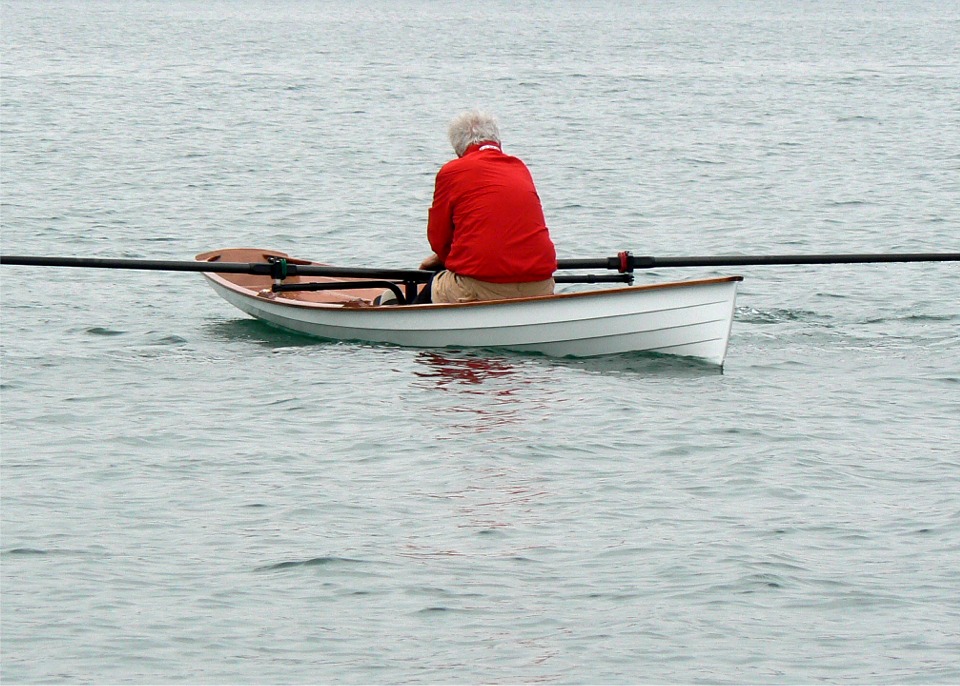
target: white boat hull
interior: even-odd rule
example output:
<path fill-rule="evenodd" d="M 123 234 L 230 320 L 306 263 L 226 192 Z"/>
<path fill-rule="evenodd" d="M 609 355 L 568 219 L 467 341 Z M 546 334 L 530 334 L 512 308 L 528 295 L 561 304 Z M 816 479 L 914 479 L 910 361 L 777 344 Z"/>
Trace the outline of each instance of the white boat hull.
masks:
<path fill-rule="evenodd" d="M 237 308 L 253 317 L 289 330 L 328 339 L 363 341 L 424 348 L 465 347 L 499 348 L 562 357 L 586 357 L 641 351 L 696 357 L 722 366 L 727 350 L 735 304 L 736 287 L 742 277 L 734 277 L 617 288 L 504 301 L 376 307 L 346 305 L 342 302 L 313 302 L 300 295 L 291 298 L 264 292 L 271 282 L 265 277 L 245 277 L 246 285 L 240 285 L 235 275 L 204 274 L 216 292 Z M 359 292 L 352 305 L 366 304 Z M 250 280 L 261 278 L 261 289 Z"/>

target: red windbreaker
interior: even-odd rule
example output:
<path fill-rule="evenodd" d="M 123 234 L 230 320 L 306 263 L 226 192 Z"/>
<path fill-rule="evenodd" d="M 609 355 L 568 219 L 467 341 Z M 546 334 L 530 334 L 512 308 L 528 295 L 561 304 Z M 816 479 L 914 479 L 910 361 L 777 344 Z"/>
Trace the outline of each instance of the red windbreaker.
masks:
<path fill-rule="evenodd" d="M 493 283 L 519 283 L 545 280 L 552 276 L 557 267 L 555 248 L 546 226 L 540 200 L 528 169 L 521 160 L 503 153 L 497 143 L 483 143 L 469 147 L 463 156 L 446 163 L 437 174 L 433 204 L 429 211 L 428 236 L 431 247 L 451 272 Z"/>

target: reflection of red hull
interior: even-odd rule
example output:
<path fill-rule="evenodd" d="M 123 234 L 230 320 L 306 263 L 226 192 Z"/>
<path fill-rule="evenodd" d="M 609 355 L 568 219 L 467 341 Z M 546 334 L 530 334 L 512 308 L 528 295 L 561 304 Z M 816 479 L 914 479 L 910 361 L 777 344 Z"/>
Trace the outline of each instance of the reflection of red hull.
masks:
<path fill-rule="evenodd" d="M 271 278 L 256 275 L 204 273 L 205 277 L 224 299 L 250 315 L 286 329 L 330 339 L 370 341 L 425 348 L 460 347 L 500 348 L 559 356 L 582 357 L 642 351 L 698 357 L 722 365 L 731 329 L 738 276 L 598 290 L 512 300 L 454 304 L 411 305 L 396 307 L 372 307 L 371 302 L 383 289 L 316 291 L 301 291 L 277 294 L 269 293 Z M 260 262 L 268 256 L 282 257 L 299 264 L 312 264 L 275 252 L 256 249 L 231 249 L 204 253 L 196 258 L 201 261 Z M 301 283 L 336 280 L 331 278 L 295 276 L 284 283 Z"/>
<path fill-rule="evenodd" d="M 417 373 L 421 376 L 428 376 L 437 379 L 438 385 L 442 386 L 450 383 L 481 384 L 490 379 L 499 377 L 508 376 L 514 373 L 513 367 L 504 361 L 480 357 L 474 358 L 449 358 L 433 352 L 422 352 L 423 357 L 417 360 L 431 367 L 431 373 Z"/>

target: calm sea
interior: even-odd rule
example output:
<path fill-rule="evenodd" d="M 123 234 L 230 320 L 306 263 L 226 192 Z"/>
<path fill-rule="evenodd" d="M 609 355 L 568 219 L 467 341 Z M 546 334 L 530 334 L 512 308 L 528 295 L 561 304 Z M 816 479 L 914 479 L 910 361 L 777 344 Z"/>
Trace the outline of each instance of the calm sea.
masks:
<path fill-rule="evenodd" d="M 640 282 L 738 273 L 744 277 L 724 371 L 692 361 L 640 355 L 581 361 L 466 350 L 440 352 L 315 341 L 265 328 L 218 299 L 196 274 L 2 267 L 2 497 L 0 677 L 4 683 L 957 683 L 960 666 L 960 265 L 932 264 L 657 270 Z M 500 115 L 507 151 L 525 158 L 534 174 L 561 257 L 603 257 L 624 249 L 651 255 L 960 251 L 960 9 L 955 1 L 543 2 L 2 0 L 2 24 L 2 251 L 11 254 L 187 259 L 215 247 L 256 246 L 349 266 L 412 267 L 427 253 L 424 232 L 434 173 L 450 156 L 444 130 L 453 113 L 479 104 Z"/>

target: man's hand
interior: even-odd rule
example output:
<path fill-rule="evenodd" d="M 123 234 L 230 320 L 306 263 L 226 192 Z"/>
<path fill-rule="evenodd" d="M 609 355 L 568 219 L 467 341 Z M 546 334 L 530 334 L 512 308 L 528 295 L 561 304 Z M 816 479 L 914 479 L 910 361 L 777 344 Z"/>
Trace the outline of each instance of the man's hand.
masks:
<path fill-rule="evenodd" d="M 443 269 L 443 263 L 435 253 L 433 253 L 423 261 L 418 268 L 422 270 L 438 271 Z"/>

